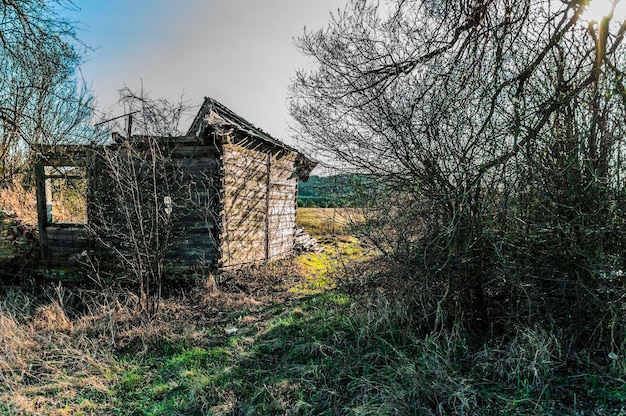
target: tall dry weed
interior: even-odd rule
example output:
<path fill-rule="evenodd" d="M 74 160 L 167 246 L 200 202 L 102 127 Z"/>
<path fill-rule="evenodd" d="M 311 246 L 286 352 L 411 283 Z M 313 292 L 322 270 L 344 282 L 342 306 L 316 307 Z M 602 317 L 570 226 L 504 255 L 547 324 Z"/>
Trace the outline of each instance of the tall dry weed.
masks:
<path fill-rule="evenodd" d="M 520 381 L 536 389 L 541 389 L 550 382 L 558 365 L 562 364 L 563 360 L 560 343 L 556 336 L 540 328 L 533 328 L 523 327 L 518 329 L 517 333 L 510 339 L 489 345 L 486 345 L 473 356 L 475 374 L 480 375 L 489 380 L 506 385 L 514 385 Z"/>
<path fill-rule="evenodd" d="M 34 338 L 32 332 L 27 330 L 24 325 L 19 323 L 12 317 L 0 311 L 0 384 L 5 385 L 10 391 L 18 386 L 30 372 L 33 364 L 37 358 L 40 352 L 40 347 Z"/>
<path fill-rule="evenodd" d="M 37 226 L 37 210 L 36 193 L 34 187 L 26 187 L 18 177 L 6 186 L 0 189 L 0 207 L 6 211 L 13 212 L 23 223 L 34 226 Z"/>
<path fill-rule="evenodd" d="M 113 363 L 107 352 L 99 347 L 98 342 L 75 330 L 73 322 L 58 299 L 41 303 L 37 305 L 29 304 L 25 309 L 21 300 L 28 296 L 17 290 L 3 292 L 3 300 L 0 304 L 0 401 L 5 407 L 0 409 L 21 415 L 46 415 L 67 414 L 68 407 L 80 414 L 82 407 L 89 406 L 81 397 L 104 396 L 108 394 L 114 381 L 111 376 Z M 105 403 L 100 410 L 104 411 L 109 405 Z"/>

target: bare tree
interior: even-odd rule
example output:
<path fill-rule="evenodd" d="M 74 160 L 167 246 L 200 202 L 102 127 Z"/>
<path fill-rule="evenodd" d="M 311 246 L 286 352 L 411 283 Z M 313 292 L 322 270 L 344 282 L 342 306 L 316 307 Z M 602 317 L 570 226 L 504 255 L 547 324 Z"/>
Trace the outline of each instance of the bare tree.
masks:
<path fill-rule="evenodd" d="M 129 137 L 117 136 L 117 142 L 98 148 L 95 157 L 95 169 L 102 177 L 92 180 L 93 192 L 88 210 L 91 220 L 88 226 L 90 234 L 97 242 L 98 248 L 95 252 L 106 262 L 119 265 L 130 282 L 136 286 L 145 312 L 151 317 L 158 312 L 166 263 L 180 242 L 179 234 L 183 231 L 177 225 L 177 220 L 192 212 L 204 212 L 210 216 L 212 201 L 199 199 L 183 166 L 177 165 L 177 141 L 171 137 L 179 135 L 178 126 L 181 116 L 190 108 L 183 99 L 176 102 L 163 99 L 152 99 L 142 90 L 136 93 L 125 87 L 120 93 L 126 113 L 133 115 L 133 135 Z M 215 195 L 215 192 L 204 192 L 203 195 Z M 93 261 L 90 265 L 97 266 L 99 262 Z M 194 181 L 193 186 L 203 186 Z M 116 274 L 120 269 L 113 268 Z"/>
<path fill-rule="evenodd" d="M 91 115 L 91 97 L 75 73 L 82 58 L 76 47 L 79 43 L 74 36 L 74 24 L 58 15 L 57 7 L 73 6 L 71 2 L 39 0 L 1 0 L 0 5 L 0 92 L 0 167 L 3 180 L 9 180 L 19 167 L 27 161 L 29 151 L 41 143 L 51 144 L 59 142 L 86 141 L 91 134 L 85 123 Z"/>
<path fill-rule="evenodd" d="M 180 129 L 180 122 L 184 116 L 188 116 L 191 108 L 189 101 L 185 100 L 183 93 L 175 100 L 164 98 L 152 98 L 149 93 L 144 91 L 143 83 L 138 91 L 134 91 L 125 85 L 119 92 L 120 96 L 119 103 L 124 109 L 125 114 L 133 114 L 132 122 L 138 134 L 145 136 L 165 137 L 168 136 L 179 136 L 185 134 Z M 128 124 L 125 129 L 128 131 Z"/>
<path fill-rule="evenodd" d="M 326 29 L 301 36 L 296 45 L 317 63 L 315 70 L 299 72 L 292 86 L 291 114 L 297 121 L 301 139 L 314 151 L 344 169 L 369 174 L 379 184 L 370 205 L 373 226 L 364 227 L 373 240 L 407 265 L 414 279 L 424 275 L 423 284 L 439 302 L 437 310 L 457 311 L 482 326 L 490 319 L 487 295 L 529 296 L 526 284 L 535 289 L 537 296 L 548 288 L 555 297 L 567 298 L 558 293 L 593 293 L 590 304 L 601 309 L 606 302 L 596 296 L 596 287 L 604 282 L 600 277 L 624 265 L 619 240 L 624 235 L 622 210 L 623 138 L 626 125 L 625 50 L 623 43 L 626 25 L 608 16 L 599 21 L 585 22 L 583 15 L 587 1 L 513 0 L 433 1 L 411 0 L 390 1 L 387 7 L 368 0 L 352 0 L 347 9 L 337 14 Z"/>

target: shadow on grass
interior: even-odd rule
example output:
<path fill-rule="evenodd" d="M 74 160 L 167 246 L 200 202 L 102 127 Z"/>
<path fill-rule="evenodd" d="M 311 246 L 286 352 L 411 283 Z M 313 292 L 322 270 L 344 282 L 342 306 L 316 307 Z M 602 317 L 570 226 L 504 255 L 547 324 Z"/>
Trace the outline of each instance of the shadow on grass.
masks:
<path fill-rule="evenodd" d="M 332 408 L 332 393 L 318 390 L 320 379 L 335 379 L 340 366 L 341 352 L 331 343 L 346 337 L 341 328 L 347 328 L 346 318 L 342 310 L 348 311 L 349 303 L 346 296 L 331 292 L 307 297 L 298 302 L 298 306 L 286 308 L 281 305 L 271 305 L 253 312 L 259 316 L 276 316 L 265 325 L 248 325 L 247 313 L 235 314 L 230 322 L 224 322 L 224 331 L 194 342 L 177 339 L 159 339 L 150 346 L 150 351 L 141 358 L 136 360 L 133 350 L 122 351 L 119 358 L 124 370 L 115 389 L 116 400 L 125 407 L 118 414 L 152 415 L 157 414 L 282 414 L 289 412 L 296 414 L 309 414 L 321 401 L 319 395 L 328 394 L 327 405 Z"/>
<path fill-rule="evenodd" d="M 477 415 L 492 414 L 626 414 L 626 389 L 617 372 L 602 373 L 597 367 L 594 374 L 567 370 L 564 366 L 567 360 L 555 335 L 539 329 L 522 328 L 509 339 L 475 346 L 459 327 L 433 334 L 414 334 L 410 328 L 411 316 L 391 301 L 385 300 L 357 309 L 355 302 L 339 290 L 331 290 L 282 304 L 274 304 L 258 309 L 235 314 L 223 323 L 224 330 L 237 330 L 228 334 L 223 330 L 198 340 L 161 339 L 152 343 L 149 353 L 136 360 L 130 350 L 119 355 L 124 369 L 115 388 L 117 414 L 154 415 L 260 415 L 378 415 L 411 414 L 420 415 L 457 414 Z M 261 319 L 249 319 L 253 314 Z"/>
<path fill-rule="evenodd" d="M 365 302 L 335 289 L 303 297 L 276 298 L 273 302 L 253 303 L 243 295 L 220 293 L 206 300 L 206 294 L 166 300 L 159 322 L 132 321 L 132 296 L 119 308 L 105 309 L 106 314 L 118 315 L 115 321 L 99 320 L 97 310 L 83 318 L 68 319 L 59 300 L 42 306 L 30 304 L 24 292 L 5 293 L 0 316 L 0 364 L 6 384 L 0 383 L 1 403 L 0 414 L 227 415 L 290 414 L 294 415 L 495 414 L 624 414 L 626 399 L 624 350 L 618 350 L 612 365 L 601 367 L 587 361 L 589 353 L 566 351 L 556 335 L 540 328 L 521 328 L 507 338 L 476 343 L 458 326 L 437 333 L 419 334 L 412 329 L 413 316 L 398 298 L 383 297 Z M 117 331 L 116 340 L 106 340 L 109 329 Z M 23 368 L 9 380 L 6 370 Z M 103 325 L 114 321 L 115 328 Z"/>

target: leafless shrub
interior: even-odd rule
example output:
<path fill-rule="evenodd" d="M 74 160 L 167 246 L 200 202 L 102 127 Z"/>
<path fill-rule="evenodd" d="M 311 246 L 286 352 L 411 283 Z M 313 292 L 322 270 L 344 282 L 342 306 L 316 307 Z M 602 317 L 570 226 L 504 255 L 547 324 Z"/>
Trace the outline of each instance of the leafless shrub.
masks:
<path fill-rule="evenodd" d="M 212 189 L 204 190 L 205 198 L 198 197 L 194 186 L 210 186 L 212 182 L 207 178 L 197 177 L 195 182 L 190 180 L 185 168 L 185 160 L 176 154 L 178 144 L 172 136 L 181 133 L 177 130 L 179 120 L 189 106 L 183 101 L 152 100 L 142 91 L 136 94 L 125 88 L 121 93 L 127 112 L 134 115 L 133 127 L 137 134 L 124 138 L 119 138 L 117 143 L 100 147 L 96 155 L 98 171 L 103 175 L 93 183 L 94 193 L 89 209 L 92 220 L 88 227 L 91 235 L 97 242 L 96 255 L 100 254 L 104 262 L 117 261 L 129 280 L 139 288 L 137 294 L 147 316 L 153 316 L 158 312 L 165 270 L 168 261 L 172 261 L 171 254 L 181 242 L 180 235 L 184 231 L 177 224 L 178 220 L 193 211 L 212 216 Z M 96 274 L 104 272 L 97 260 L 90 263 Z M 205 222 L 210 222 L 212 218 L 207 217 Z"/>
<path fill-rule="evenodd" d="M 519 316 L 550 317 L 585 340 L 589 334 L 607 333 L 607 305 L 624 297 L 620 286 L 613 286 L 613 295 L 597 291 L 607 283 L 602 277 L 624 269 L 623 246 L 624 235 L 623 140 L 626 125 L 623 77 L 626 66 L 621 22 L 614 21 L 611 14 L 600 21 L 582 22 L 586 2 L 520 1 L 394 1 L 387 5 L 365 0 L 354 0 L 334 17 L 326 29 L 303 34 L 296 45 L 318 63 L 312 71 L 299 71 L 292 86 L 291 112 L 302 140 L 312 152 L 340 169 L 367 179 L 359 195 L 367 219 L 360 232 L 400 264 L 405 276 L 427 288 L 437 306 L 432 328 L 461 319 L 474 329 L 483 330 L 504 318 L 514 322 Z M 581 312 L 574 315 L 564 312 L 573 309 Z"/>

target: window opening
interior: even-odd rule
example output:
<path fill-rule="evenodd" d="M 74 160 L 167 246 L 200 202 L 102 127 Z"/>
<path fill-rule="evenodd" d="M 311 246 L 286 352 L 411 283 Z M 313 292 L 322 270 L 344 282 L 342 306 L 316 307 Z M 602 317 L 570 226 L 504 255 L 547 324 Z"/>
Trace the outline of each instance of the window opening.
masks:
<path fill-rule="evenodd" d="M 86 198 L 87 190 L 87 181 L 84 167 L 68 166 L 45 166 L 44 170 L 45 174 L 45 187 L 47 223 L 82 224 L 86 224 L 87 220 L 87 202 Z"/>

